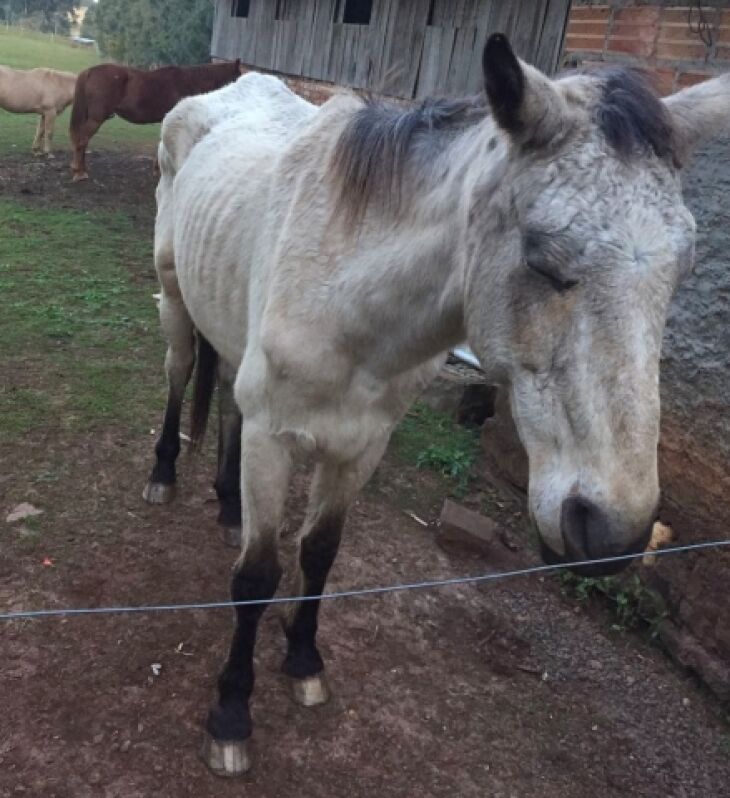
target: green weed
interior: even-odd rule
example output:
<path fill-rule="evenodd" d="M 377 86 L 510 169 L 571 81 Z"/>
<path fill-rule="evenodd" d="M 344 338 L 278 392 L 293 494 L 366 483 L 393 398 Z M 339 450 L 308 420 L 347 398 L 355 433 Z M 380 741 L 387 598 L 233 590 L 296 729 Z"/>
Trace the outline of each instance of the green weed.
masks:
<path fill-rule="evenodd" d="M 648 588 L 637 575 L 595 578 L 578 576 L 562 570 L 558 577 L 564 594 L 582 603 L 586 603 L 595 598 L 607 600 L 615 618 L 614 629 L 618 631 L 648 627 L 655 636 L 659 624 L 667 615 L 667 610 L 661 597 L 654 591 Z"/>
<path fill-rule="evenodd" d="M 423 404 L 417 403 L 410 411 L 394 433 L 392 444 L 394 452 L 407 462 L 413 463 L 420 468 L 428 468 L 445 477 L 453 484 L 457 493 L 466 492 L 478 450 L 478 435 L 472 430 L 459 426 L 450 417 L 432 410 Z"/>

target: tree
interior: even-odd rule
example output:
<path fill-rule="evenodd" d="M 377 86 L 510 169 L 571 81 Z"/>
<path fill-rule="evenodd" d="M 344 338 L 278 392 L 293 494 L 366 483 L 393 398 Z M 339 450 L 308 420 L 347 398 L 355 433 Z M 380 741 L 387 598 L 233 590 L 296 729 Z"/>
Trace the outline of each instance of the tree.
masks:
<path fill-rule="evenodd" d="M 43 31 L 56 33 L 68 31 L 75 14 L 75 0 L 4 0 L 0 6 L 1 18 L 8 23 L 13 24 L 22 23 L 26 25 Z"/>
<path fill-rule="evenodd" d="M 164 64 L 188 64 L 208 61 L 213 17 L 213 7 L 210 0 L 100 0 L 96 7 L 95 20 L 97 42 L 102 53 L 121 62 L 146 67 Z"/>

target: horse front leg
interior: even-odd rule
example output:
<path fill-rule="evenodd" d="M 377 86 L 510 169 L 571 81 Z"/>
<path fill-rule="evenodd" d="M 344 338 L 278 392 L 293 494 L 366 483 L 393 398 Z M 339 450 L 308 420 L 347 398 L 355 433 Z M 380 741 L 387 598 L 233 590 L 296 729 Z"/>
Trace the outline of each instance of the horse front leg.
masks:
<path fill-rule="evenodd" d="M 49 158 L 54 158 L 52 151 L 52 144 L 55 121 L 57 114 L 56 109 L 51 109 L 43 114 L 44 124 L 44 144 L 43 148 L 45 155 Z"/>
<path fill-rule="evenodd" d="M 191 376 L 195 358 L 193 324 L 180 298 L 166 295 L 164 289 L 160 304 L 160 317 L 162 330 L 168 342 L 168 347 L 165 360 L 165 368 L 168 384 L 168 395 L 161 432 L 155 447 L 156 461 L 142 496 L 149 504 L 167 504 L 174 498 L 176 477 L 175 463 L 180 451 L 180 419 L 185 390 Z"/>
<path fill-rule="evenodd" d="M 214 486 L 219 500 L 218 524 L 222 526 L 224 541 L 227 545 L 241 547 L 241 494 L 240 487 L 241 435 L 242 417 L 233 393 L 233 383 L 236 373 L 226 364 L 219 361 L 219 425 L 218 470 Z"/>
<path fill-rule="evenodd" d="M 32 146 L 32 152 L 37 155 L 41 154 L 44 131 L 44 115 L 41 113 L 39 117 L 35 135 Z"/>
<path fill-rule="evenodd" d="M 325 462 L 317 466 L 311 488 L 307 516 L 300 535 L 297 579 L 293 593 L 298 596 L 314 597 L 323 594 L 327 577 L 336 557 L 347 510 L 352 500 L 374 471 L 386 448 L 388 436 L 372 442 L 362 457 L 345 464 Z M 316 644 L 320 599 L 311 599 L 293 604 L 283 625 L 287 639 L 287 653 L 282 666 L 283 672 L 291 678 L 293 698 L 302 706 L 309 707 L 325 703 L 330 696 L 324 673 L 324 664 Z"/>
<path fill-rule="evenodd" d="M 234 568 L 231 587 L 232 600 L 239 602 L 271 599 L 275 593 L 282 573 L 278 558 L 278 539 L 291 472 L 291 457 L 285 446 L 264 428 L 244 419 L 241 436 L 242 552 Z M 245 605 L 236 607 L 236 625 L 227 661 L 218 679 L 218 700 L 209 712 L 206 724 L 202 754 L 204 761 L 215 774 L 225 776 L 238 776 L 250 768 L 248 740 L 253 730 L 249 706 L 254 684 L 253 656 L 257 630 L 265 605 Z"/>

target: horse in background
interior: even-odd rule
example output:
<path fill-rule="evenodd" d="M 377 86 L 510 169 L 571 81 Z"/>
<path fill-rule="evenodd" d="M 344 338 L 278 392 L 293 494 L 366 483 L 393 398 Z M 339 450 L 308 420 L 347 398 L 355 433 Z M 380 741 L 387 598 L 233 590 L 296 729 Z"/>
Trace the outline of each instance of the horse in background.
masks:
<path fill-rule="evenodd" d="M 231 62 L 184 67 L 170 66 L 148 71 L 112 64 L 103 64 L 91 67 L 79 74 L 74 96 L 70 127 L 70 134 L 73 150 L 72 169 L 74 182 L 88 178 L 85 155 L 88 143 L 105 121 L 115 115 L 135 124 L 158 123 L 184 97 L 205 93 L 218 89 L 238 78 L 240 74 L 240 60 Z"/>
<path fill-rule="evenodd" d="M 32 146 L 32 151 L 38 155 L 41 151 L 49 157 L 53 157 L 51 150 L 55 119 L 69 105 L 73 102 L 77 76 L 73 73 L 44 68 L 37 68 L 29 70 L 19 70 L 0 65 L 0 108 L 13 113 L 36 113 L 40 115 L 35 137 Z"/>

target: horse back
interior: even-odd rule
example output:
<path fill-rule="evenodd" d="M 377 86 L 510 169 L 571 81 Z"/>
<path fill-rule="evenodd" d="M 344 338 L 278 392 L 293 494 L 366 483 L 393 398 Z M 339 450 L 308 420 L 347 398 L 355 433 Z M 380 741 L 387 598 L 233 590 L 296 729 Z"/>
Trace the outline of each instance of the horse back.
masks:
<path fill-rule="evenodd" d="M 78 118 L 79 124 L 87 118 L 93 119 L 100 123 L 115 114 L 126 93 L 130 74 L 135 71 L 127 67 L 114 64 L 101 64 L 88 68 L 78 75 L 76 95 L 74 102 L 74 113 Z"/>
<path fill-rule="evenodd" d="M 187 67 L 169 66 L 150 71 L 128 70 L 126 89 L 124 96 L 116 108 L 116 113 L 128 121 L 138 123 L 161 122 L 180 100 L 184 98 L 214 91 L 231 82 L 239 75 L 238 68 L 234 70 L 230 64 L 217 64 Z"/>
<path fill-rule="evenodd" d="M 55 108 L 59 112 L 72 102 L 76 78 L 76 74 L 45 68 L 37 68 L 29 70 L 18 70 L 8 67 L 0 66 L 0 107 L 11 112 L 22 113 L 41 112 Z"/>
<path fill-rule="evenodd" d="M 243 352 L 231 347 L 231 337 L 220 326 L 218 320 L 227 320 L 241 333 L 234 340 L 245 341 L 247 288 L 252 264 L 261 260 L 255 257 L 273 167 L 286 145 L 317 113 L 317 108 L 291 92 L 280 80 L 252 72 L 219 91 L 182 100 L 163 121 L 159 158 L 161 176 L 157 191 L 158 210 L 155 234 L 156 266 L 163 285 L 172 283 L 167 273 L 172 265 L 189 314 L 226 361 L 236 364 Z M 237 274 L 234 291 L 227 281 L 231 273 Z M 252 211 L 241 215 L 241 203 Z M 201 295 L 208 297 L 205 303 L 198 301 Z M 259 212 L 253 207 L 258 197 Z M 231 235 L 220 235 L 226 229 Z"/>

